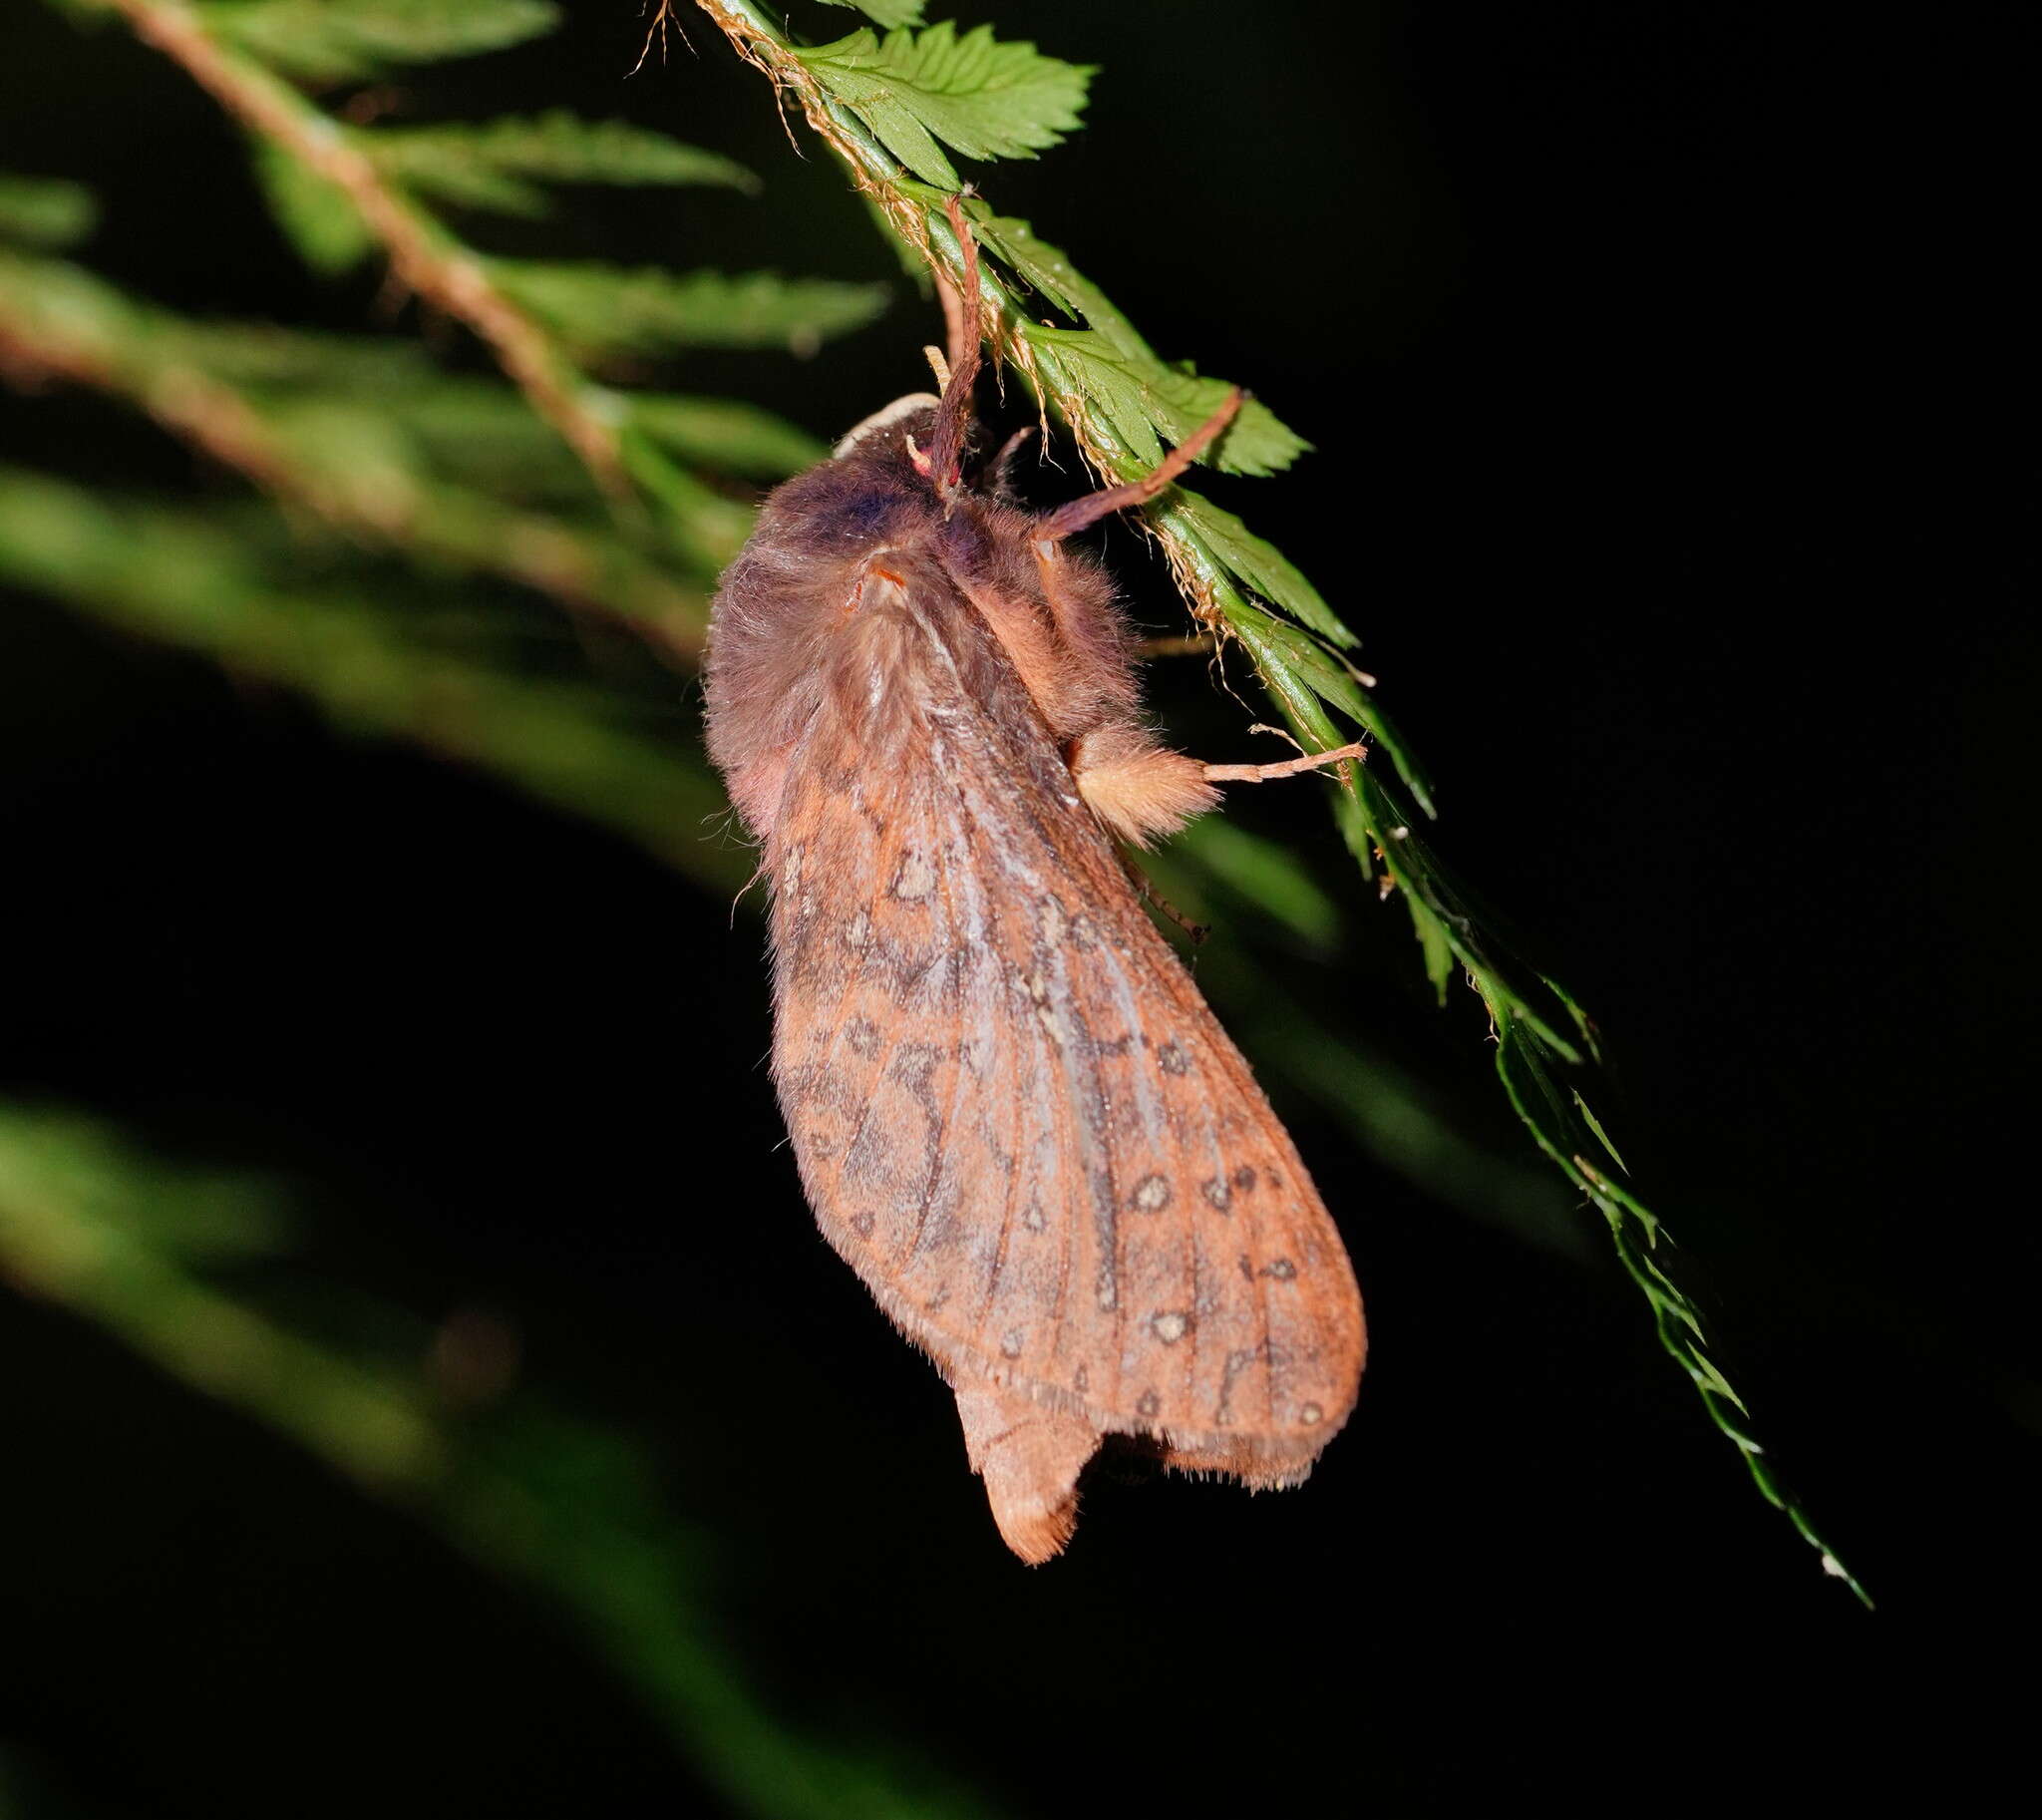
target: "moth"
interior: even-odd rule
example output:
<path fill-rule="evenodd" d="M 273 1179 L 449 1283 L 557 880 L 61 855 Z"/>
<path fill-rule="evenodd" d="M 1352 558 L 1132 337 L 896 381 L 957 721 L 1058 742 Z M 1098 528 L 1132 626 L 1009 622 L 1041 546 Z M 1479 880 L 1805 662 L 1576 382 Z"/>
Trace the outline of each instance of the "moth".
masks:
<path fill-rule="evenodd" d="M 1289 1137 L 1138 895 L 1120 847 L 1150 844 L 1216 805 L 1218 782 L 1272 779 L 1363 756 L 1358 745 L 1269 765 L 1205 765 L 1161 743 L 1142 716 L 1136 650 L 1103 565 L 1068 540 L 1099 519 L 1155 497 L 1224 431 L 1239 394 L 1146 478 L 1036 514 L 1011 498 L 1006 469 L 1019 437 L 969 482 L 971 396 L 981 342 L 976 248 L 953 199 L 963 285 L 947 295 L 950 342 L 942 392 L 896 399 L 846 435 L 830 460 L 775 490 L 716 595 L 705 679 L 708 745 L 770 880 L 775 1025 L 771 1065 L 805 1188 L 823 1234 L 953 1390 L 968 1454 L 1007 1546 L 1031 1565 L 1058 1555 L 1075 1530 L 1079 1474 L 1111 1435 L 1171 1467 L 1269 1488 L 1299 1483 L 1352 1409 L 1366 1346 L 1360 1296 L 1344 1246 Z"/>

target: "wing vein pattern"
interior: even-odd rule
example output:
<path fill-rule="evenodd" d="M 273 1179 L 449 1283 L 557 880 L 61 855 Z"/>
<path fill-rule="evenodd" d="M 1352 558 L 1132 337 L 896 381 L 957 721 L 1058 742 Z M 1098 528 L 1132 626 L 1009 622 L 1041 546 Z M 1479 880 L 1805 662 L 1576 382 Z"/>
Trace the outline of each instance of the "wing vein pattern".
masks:
<path fill-rule="evenodd" d="M 820 705 L 791 750 L 772 834 L 777 1076 L 806 1186 L 825 1235 L 957 1389 L 993 1383 L 1112 1432 L 1153 1437 L 1172 1463 L 1275 1485 L 1299 1477 L 1350 1408 L 1363 1350 L 1357 1299 L 1344 1250 L 1290 1143 L 1240 1058 L 1130 889 L 1110 841 L 1076 795 L 1068 766 L 991 627 L 939 570 L 898 588 L 865 588 L 832 644 Z"/>

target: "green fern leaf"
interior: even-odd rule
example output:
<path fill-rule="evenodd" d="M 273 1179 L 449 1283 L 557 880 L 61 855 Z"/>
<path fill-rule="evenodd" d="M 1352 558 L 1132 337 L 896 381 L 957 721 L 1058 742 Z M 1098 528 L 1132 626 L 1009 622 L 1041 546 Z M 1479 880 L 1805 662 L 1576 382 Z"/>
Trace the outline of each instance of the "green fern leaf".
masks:
<path fill-rule="evenodd" d="M 1270 544 L 1251 533 L 1239 518 L 1195 494 L 1181 490 L 1157 508 L 1157 515 L 1168 525 L 1199 540 L 1207 549 L 1251 590 L 1338 645 L 1352 648 L 1358 641 L 1303 572 Z"/>
<path fill-rule="evenodd" d="M 358 142 L 384 175 L 444 203 L 534 217 L 547 211 L 547 198 L 538 183 L 598 183 L 614 185 L 720 185 L 755 193 L 759 179 L 735 161 L 620 121 L 588 122 L 562 111 L 533 118 L 504 118 L 485 123 L 379 130 L 358 135 Z"/>
<path fill-rule="evenodd" d="M 626 269 L 602 264 L 499 260 L 491 267 L 502 290 L 548 322 L 574 349 L 587 356 L 656 355 L 693 347 L 738 348 L 784 346 L 797 353 L 812 353 L 824 338 L 858 328 L 881 313 L 889 297 L 885 286 L 762 273 L 731 275 L 705 270 L 679 274 L 656 268 Z"/>
<path fill-rule="evenodd" d="M 447 382 L 447 378 L 416 342 L 406 338 L 314 333 L 265 322 L 167 319 L 160 327 L 173 341 L 176 354 L 217 380 L 269 394 L 326 391 L 403 399 L 417 395 L 420 389 Z"/>
<path fill-rule="evenodd" d="M 71 182 L 0 174 L 0 239 L 21 246 L 52 250 L 72 245 L 87 236 L 97 224 L 98 208 L 92 192 L 83 185 Z"/>
<path fill-rule="evenodd" d="M 253 171 L 273 218 L 305 263 L 321 275 L 335 276 L 354 267 L 370 254 L 376 244 L 347 192 L 268 140 L 258 140 L 251 146 Z"/>
<path fill-rule="evenodd" d="M 975 199 L 965 204 L 980 244 L 1068 316 L 1103 334 L 1127 355 L 1150 356 L 1151 349 L 1118 308 L 1074 266 L 1062 249 L 1039 238 L 1026 220 L 996 215 L 986 204 Z M 933 207 L 941 207 L 942 196 L 918 190 L 917 195 Z"/>
<path fill-rule="evenodd" d="M 882 39 L 866 28 L 831 45 L 793 52 L 838 100 L 859 116 L 894 156 L 925 181 L 951 191 L 961 182 L 937 141 L 973 159 L 1031 157 L 1077 128 L 1093 69 L 1040 55 L 1029 42 L 1000 43 L 986 25 L 960 36 L 946 20 L 920 33 L 892 30 Z"/>
<path fill-rule="evenodd" d="M 197 9 L 208 28 L 225 43 L 288 76 L 316 84 L 366 81 L 392 67 L 472 55 L 507 47 L 552 31 L 559 22 L 558 9 L 547 0 L 209 0 Z"/>
<path fill-rule="evenodd" d="M 1161 461 L 1163 441 L 1182 443 L 1215 413 L 1230 391 L 1224 381 L 1195 376 L 1168 366 L 1152 354 L 1130 352 L 1100 329 L 1071 330 L 1024 324 L 1021 331 L 1031 342 L 1052 352 L 1079 394 L 1100 407 L 1117 436 L 1146 468 Z M 1212 453 L 1211 463 L 1221 471 L 1259 476 L 1281 471 L 1311 447 L 1257 401 L 1248 400 Z"/>
<path fill-rule="evenodd" d="M 738 400 L 665 394 L 634 394 L 629 397 L 630 422 L 659 446 L 686 461 L 726 473 L 766 479 L 786 478 L 826 460 L 829 446 L 771 412 Z"/>
<path fill-rule="evenodd" d="M 920 25 L 926 0 L 822 0 L 826 4 L 862 12 L 881 26 L 889 29 Z"/>

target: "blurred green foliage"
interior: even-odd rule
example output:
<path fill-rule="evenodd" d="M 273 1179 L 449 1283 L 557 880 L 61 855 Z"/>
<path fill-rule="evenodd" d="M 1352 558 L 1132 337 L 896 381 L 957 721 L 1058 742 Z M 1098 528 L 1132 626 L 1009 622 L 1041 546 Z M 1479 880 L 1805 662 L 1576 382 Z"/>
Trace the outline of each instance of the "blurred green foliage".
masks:
<path fill-rule="evenodd" d="M 798 1737 L 749 1694 L 742 1669 L 714 1639 L 697 1581 L 703 1545 L 666 1514 L 632 1445 L 521 1393 L 472 1406 L 471 1389 L 492 1390 L 500 1337 L 486 1330 L 413 1331 L 389 1309 L 357 1322 L 351 1347 L 308 1339 L 263 1308 L 259 1293 L 233 1286 L 233 1267 L 287 1247 L 293 1221 L 279 1185 L 238 1175 L 190 1172 L 136 1149 L 100 1121 L 0 1103 L 0 1264 L 16 1286 L 92 1318 L 169 1372 L 289 1437 L 368 1492 L 426 1520 L 488 1571 L 530 1584 L 584 1626 L 611 1664 L 738 1810 L 772 1816 L 974 1816 L 986 1810 L 880 1740 L 858 1752 Z"/>

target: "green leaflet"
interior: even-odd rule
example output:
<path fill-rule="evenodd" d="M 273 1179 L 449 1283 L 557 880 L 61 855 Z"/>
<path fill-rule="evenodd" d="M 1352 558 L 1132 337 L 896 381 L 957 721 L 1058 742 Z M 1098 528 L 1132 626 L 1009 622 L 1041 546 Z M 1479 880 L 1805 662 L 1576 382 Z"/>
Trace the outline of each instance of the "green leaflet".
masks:
<path fill-rule="evenodd" d="M 84 185 L 66 181 L 0 174 L 0 241 L 49 251 L 69 246 L 91 234 L 98 220 L 98 205 L 91 191 Z"/>
<path fill-rule="evenodd" d="M 767 410 L 735 399 L 658 394 L 629 395 L 630 421 L 657 444 L 682 459 L 731 474 L 778 480 L 799 473 L 829 457 L 829 446 Z"/>
<path fill-rule="evenodd" d="M 179 353 L 206 372 L 229 383 L 260 388 L 324 388 L 406 395 L 444 379 L 440 369 L 415 341 L 391 336 L 349 335 L 309 332 L 258 321 L 204 321 L 166 317 L 164 330 L 174 336 Z"/>
<path fill-rule="evenodd" d="M 196 10 L 213 33 L 225 43 L 291 77 L 317 84 L 367 81 L 388 68 L 477 54 L 510 46 L 549 32 L 559 23 L 558 9 L 546 0 L 208 0 Z"/>
<path fill-rule="evenodd" d="M 539 116 L 414 128 L 384 128 L 357 134 L 355 140 L 385 176 L 441 202 L 516 215 L 540 216 L 550 208 L 542 183 L 598 183 L 614 185 L 718 185 L 756 194 L 758 178 L 737 162 L 621 121 L 589 122 L 561 110 Z"/>
<path fill-rule="evenodd" d="M 779 276 L 771 273 L 729 275 L 707 270 L 678 274 L 655 268 L 621 268 L 599 263 L 496 260 L 490 269 L 504 292 L 545 320 L 578 352 L 592 357 L 665 353 L 692 347 L 742 348 L 783 346 L 798 353 L 813 352 L 823 339 L 863 326 L 882 311 L 889 297 L 884 285 Z"/>
<path fill-rule="evenodd" d="M 1070 377 L 1072 388 L 1105 414 L 1117 438 L 1129 448 L 1142 469 L 1154 468 L 1163 458 L 1163 443 L 1182 443 L 1222 405 L 1230 388 L 1225 381 L 1194 376 L 1164 364 L 1153 355 L 1131 353 L 1100 329 L 1065 329 L 1022 323 L 1021 332 L 1036 348 L 1051 351 Z M 1224 472 L 1264 476 L 1286 468 L 1311 447 L 1259 402 L 1249 398 L 1212 453 L 1212 464 Z"/>
<path fill-rule="evenodd" d="M 926 0 L 821 0 L 825 4 L 862 12 L 881 26 L 889 29 L 917 25 L 921 22 Z"/>
<path fill-rule="evenodd" d="M 1194 380 L 1160 361 L 1132 324 L 1060 248 L 1038 237 L 1028 221 L 998 215 L 979 198 L 968 198 L 965 207 L 980 246 L 1065 314 L 1084 322 L 1085 330 L 1064 330 L 1028 321 L 1016 305 L 1021 333 L 1068 371 L 1069 387 L 1102 409 L 1114 434 L 1131 449 L 1131 472 L 1160 460 L 1163 442 L 1182 440 L 1225 395 L 1221 382 Z M 1180 487 L 1151 509 L 1152 516 L 1211 568 L 1210 582 L 1232 579 L 1344 649 L 1358 641 L 1308 578 L 1274 546 L 1251 533 L 1238 517 Z M 1221 471 L 1264 473 L 1286 465 L 1308 446 L 1256 401 L 1250 400 L 1214 455 Z M 932 211 L 941 211 L 942 192 L 909 181 L 900 187 Z"/>
<path fill-rule="evenodd" d="M 986 25 L 959 36 L 946 20 L 919 33 L 892 30 L 882 39 L 865 27 L 831 45 L 791 51 L 837 99 L 860 118 L 899 160 L 925 181 L 953 192 L 962 182 L 937 141 L 973 159 L 1024 158 L 1057 143 L 1077 127 L 1093 69 L 1040 55 L 1029 42 L 999 43 Z"/>
<path fill-rule="evenodd" d="M 336 276 L 353 268 L 373 251 L 376 243 L 346 191 L 267 140 L 257 140 L 251 144 L 252 169 L 274 220 L 308 267 L 323 276 Z"/>
<path fill-rule="evenodd" d="M 983 200 L 973 197 L 965 205 L 980 244 L 1067 315 L 1104 335 L 1120 352 L 1133 357 L 1152 357 L 1150 348 L 1128 320 L 1097 286 L 1079 272 L 1062 249 L 1039 238 L 1027 220 L 996 215 Z M 940 209 L 943 198 L 938 192 L 919 192 L 929 207 Z"/>
<path fill-rule="evenodd" d="M 1350 648 L 1359 642 L 1301 570 L 1270 544 L 1251 533 L 1239 518 L 1198 495 L 1180 488 L 1153 508 L 1154 516 L 1166 525 L 1199 541 L 1211 554 L 1251 590 L 1339 646 Z"/>
<path fill-rule="evenodd" d="M 301 1223 L 294 1212 L 276 1204 L 256 1177 L 223 1169 L 158 1168 L 150 1177 L 147 1192 L 139 1194 L 119 1152 L 108 1144 L 106 1126 L 76 1113 L 0 1100 L 0 1219 L 19 1234 L 24 1206 L 47 1208 L 68 1201 L 87 1220 L 128 1238 L 144 1239 L 179 1264 L 197 1267 L 277 1255 L 298 1239 Z"/>

